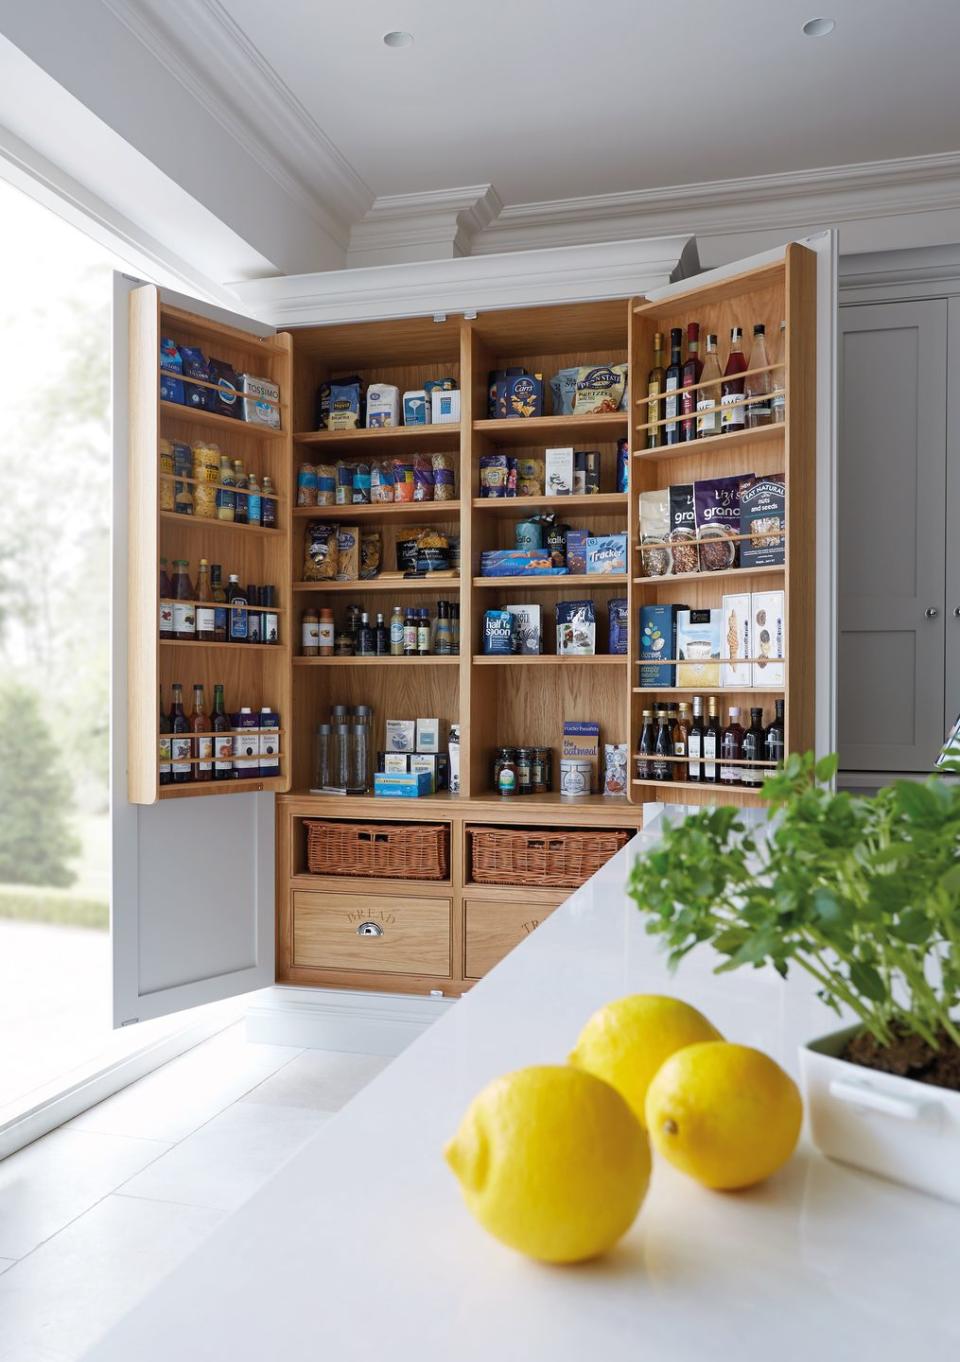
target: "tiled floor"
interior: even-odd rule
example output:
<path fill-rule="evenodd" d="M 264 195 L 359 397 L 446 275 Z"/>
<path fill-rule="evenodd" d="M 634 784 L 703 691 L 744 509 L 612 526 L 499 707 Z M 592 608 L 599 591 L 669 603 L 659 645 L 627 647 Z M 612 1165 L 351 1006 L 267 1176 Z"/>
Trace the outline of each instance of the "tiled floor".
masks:
<path fill-rule="evenodd" d="M 237 1024 L 0 1163 L 0 1362 L 75 1362 L 96 1339 L 184 1257 L 229 1212 L 250 1196 L 338 1110 L 390 1061 L 380 1057 L 250 1044 Z"/>

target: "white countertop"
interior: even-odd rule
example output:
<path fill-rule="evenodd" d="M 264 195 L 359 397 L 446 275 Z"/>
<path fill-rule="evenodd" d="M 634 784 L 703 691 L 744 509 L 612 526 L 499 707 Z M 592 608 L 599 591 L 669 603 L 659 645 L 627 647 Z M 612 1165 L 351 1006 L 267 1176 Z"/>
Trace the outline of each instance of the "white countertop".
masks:
<path fill-rule="evenodd" d="M 550 1268 L 527 1261 L 493 1241 L 471 1218 L 440 1152 L 471 1098 L 492 1077 L 529 1063 L 562 1062 L 587 1016 L 604 1001 L 635 991 L 669 991 L 701 1007 L 729 1038 L 762 1047 L 796 1074 L 796 1044 L 837 1026 L 800 976 L 786 985 L 771 973 L 746 970 L 716 977 L 710 952 L 688 959 L 673 978 L 623 888 L 628 859 L 650 832 L 620 854 L 361 1093 L 88 1355 L 90 1362 L 257 1362 L 267 1359 L 455 1359 L 459 1362 L 642 1362 L 871 1362 L 960 1355 L 960 1208 L 829 1162 L 804 1144 L 789 1166 L 764 1186 L 737 1194 L 709 1193 L 657 1160 L 647 1200 L 631 1232 L 607 1259 L 580 1267 Z"/>

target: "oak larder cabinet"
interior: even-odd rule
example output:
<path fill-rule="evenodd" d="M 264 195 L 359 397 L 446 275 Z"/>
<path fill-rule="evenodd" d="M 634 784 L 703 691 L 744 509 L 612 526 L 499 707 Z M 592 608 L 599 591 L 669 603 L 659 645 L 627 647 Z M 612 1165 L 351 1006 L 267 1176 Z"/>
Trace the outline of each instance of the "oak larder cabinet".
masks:
<path fill-rule="evenodd" d="M 431 317 L 248 332 L 170 303 L 152 287 L 126 285 L 118 306 L 118 328 L 129 326 L 128 451 L 118 477 L 128 497 L 125 598 L 127 623 L 126 734 L 127 797 L 117 824 L 133 839 L 127 877 L 115 881 L 118 970 L 136 957 L 140 971 L 116 1009 L 141 1017 L 271 982 L 455 994 L 468 987 L 568 896 L 569 890 L 480 885 L 470 879 L 469 836 L 472 825 L 637 829 L 646 799 L 757 801 L 758 795 L 630 782 L 628 798 L 536 796 L 500 800 L 491 790 L 491 760 L 498 745 L 551 746 L 557 767 L 563 719 L 597 719 L 603 742 L 636 744 L 644 696 L 639 688 L 637 615 L 647 600 L 719 606 L 723 590 L 784 586 L 786 593 L 788 746 L 800 749 L 813 742 L 813 560 L 816 259 L 795 244 L 773 261 L 725 279 L 675 286 L 651 302 L 640 297 Z M 665 450 L 645 452 L 646 388 L 654 331 L 696 320 L 727 342 L 730 326 L 764 321 L 773 335 L 787 317 L 786 426 Z M 637 492 L 727 472 L 781 472 L 788 483 L 787 565 L 777 572 L 705 575 L 691 582 L 639 577 Z M 383 748 L 384 719 L 435 716 L 461 728 L 461 791 L 412 801 L 311 795 L 315 729 L 335 703 L 372 705 L 375 715 L 373 751 Z M 226 686 L 227 707 L 270 705 L 281 714 L 280 774 L 272 778 L 158 786 L 158 692 L 177 679 L 189 698 L 194 682 Z M 158 557 L 221 562 L 226 572 L 278 587 L 280 642 L 272 647 L 158 641 Z M 450 869 L 444 882 L 318 876 L 307 872 L 305 819 L 316 817 L 439 822 L 450 828 Z M 312 518 L 375 526 L 382 534 L 384 567 L 394 567 L 396 536 L 406 525 L 428 525 L 461 536 L 459 581 L 301 582 L 305 526 Z M 158 440 L 213 439 L 277 488 L 277 528 L 269 532 L 161 511 Z M 388 616 L 393 605 L 432 605 L 442 598 L 460 601 L 460 656 L 426 658 L 306 658 L 300 654 L 300 616 L 307 605 L 332 607 L 339 626 L 347 603 Z M 449 454 L 457 471 L 456 501 L 315 508 L 296 507 L 297 465 L 437 451 Z M 624 576 L 492 580 L 478 574 L 483 549 L 512 546 L 515 522 L 535 510 L 558 510 L 567 524 L 601 534 L 628 529 L 630 561 Z M 271 431 L 159 401 L 159 341 L 167 335 L 281 385 L 281 429 Z M 353 373 L 410 390 L 430 378 L 453 376 L 463 392 L 460 425 L 332 432 L 315 430 L 315 391 L 323 379 Z M 548 378 L 561 367 L 630 360 L 626 409 L 600 415 L 488 420 L 488 370 L 519 364 Z M 489 501 L 480 497 L 479 458 L 495 451 L 539 455 L 555 444 L 600 450 L 600 495 Z M 539 657 L 484 657 L 480 633 L 485 608 L 527 600 L 541 604 L 547 653 Z M 597 605 L 597 656 L 557 658 L 552 620 L 557 602 L 590 596 Z M 606 604 L 619 595 L 630 603 L 627 655 L 606 656 Z M 616 491 L 617 441 L 630 439 L 630 494 Z M 267 943 L 267 912 L 275 930 L 275 961 Z M 183 969 L 187 941 L 194 954 L 193 968 Z M 125 884 L 138 908 L 122 908 Z M 749 692 L 722 701 L 749 704 Z"/>

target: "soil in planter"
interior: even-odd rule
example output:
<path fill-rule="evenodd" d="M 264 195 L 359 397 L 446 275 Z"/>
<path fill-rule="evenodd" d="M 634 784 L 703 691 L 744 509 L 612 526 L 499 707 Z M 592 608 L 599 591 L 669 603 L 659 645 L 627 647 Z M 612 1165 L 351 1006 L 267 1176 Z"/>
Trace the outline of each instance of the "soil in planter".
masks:
<path fill-rule="evenodd" d="M 847 1042 L 841 1057 L 855 1064 L 960 1092 L 960 1049 L 946 1034 L 942 1033 L 942 1047 L 936 1051 L 920 1037 L 901 1030 L 891 1045 L 883 1046 L 867 1032 L 860 1032 Z"/>

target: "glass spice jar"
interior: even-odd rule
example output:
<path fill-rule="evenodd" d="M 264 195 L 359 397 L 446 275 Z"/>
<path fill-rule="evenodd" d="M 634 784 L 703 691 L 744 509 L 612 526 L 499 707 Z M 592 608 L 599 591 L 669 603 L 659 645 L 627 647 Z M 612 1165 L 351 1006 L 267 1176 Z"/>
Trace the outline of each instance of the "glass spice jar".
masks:
<path fill-rule="evenodd" d="M 544 755 L 545 749 L 541 748 L 533 748 L 531 759 L 531 793 L 536 794 L 545 793 L 547 789 Z"/>
<path fill-rule="evenodd" d="M 517 783 L 517 770 L 514 750 L 508 747 L 500 748 L 495 767 L 495 786 L 498 794 L 502 796 L 512 796 L 516 793 Z"/>
<path fill-rule="evenodd" d="M 311 607 L 304 610 L 302 617 L 302 642 L 301 649 L 303 657 L 316 657 L 319 653 L 319 618 L 317 610 Z"/>
<path fill-rule="evenodd" d="M 516 788 L 518 795 L 528 795 L 532 793 L 532 762 L 533 754 L 531 748 L 519 748 L 516 753 Z"/>

